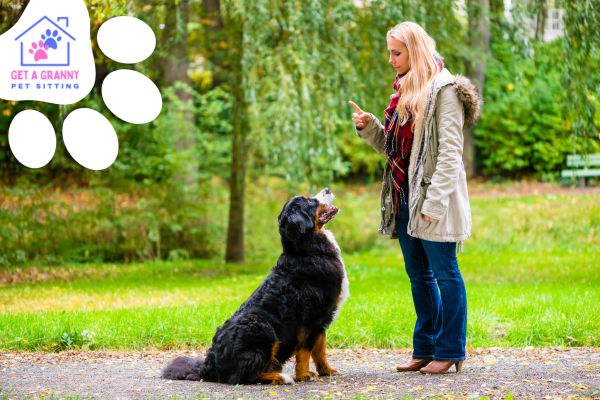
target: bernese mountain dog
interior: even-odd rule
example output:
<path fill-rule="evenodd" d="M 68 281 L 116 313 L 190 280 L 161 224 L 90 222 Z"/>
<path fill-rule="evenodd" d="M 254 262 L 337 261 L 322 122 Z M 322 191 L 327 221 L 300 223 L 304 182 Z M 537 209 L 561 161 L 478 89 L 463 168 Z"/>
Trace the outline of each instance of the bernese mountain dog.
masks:
<path fill-rule="evenodd" d="M 336 317 L 342 304 L 349 294 L 348 282 L 339 247 L 332 233 L 323 227 L 340 211 L 332 204 L 334 197 L 330 190 L 326 188 L 313 197 L 296 196 L 285 204 L 278 218 L 279 229 L 283 251 L 269 276 L 225 323 L 218 328 L 204 359 L 181 356 L 171 361 L 162 372 L 162 378 L 182 380 L 200 380 L 233 384 L 269 383 L 284 384 L 310 380 L 316 376 L 328 376 L 338 373 L 329 363 L 326 356 L 326 330 Z M 295 379 L 282 372 L 283 364 L 295 355 Z M 309 363 L 312 356 L 317 372 L 309 370 Z"/>

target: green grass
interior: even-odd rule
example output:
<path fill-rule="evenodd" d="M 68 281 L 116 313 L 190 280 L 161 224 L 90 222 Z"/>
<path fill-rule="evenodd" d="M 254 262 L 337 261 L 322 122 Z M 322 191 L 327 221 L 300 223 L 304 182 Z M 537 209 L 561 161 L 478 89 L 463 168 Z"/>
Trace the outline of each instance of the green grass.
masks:
<path fill-rule="evenodd" d="M 73 265 L 51 268 L 0 269 L 0 273 L 13 278 L 17 283 L 0 286 L 0 349 L 59 350 L 70 348 L 97 349 L 162 349 L 208 346 L 215 330 L 264 279 L 280 251 L 275 223 L 282 197 L 268 195 L 249 204 L 248 245 L 252 262 L 243 267 L 223 264 L 218 260 L 127 264 Z M 600 245 L 600 202 L 596 194 L 584 195 L 548 195 L 473 199 L 473 238 L 467 241 L 459 262 L 467 286 L 469 315 L 468 346 L 600 346 Z M 328 333 L 328 345 L 336 347 L 410 347 L 414 315 L 409 286 L 397 241 L 377 237 L 377 188 L 334 188 L 342 213 L 330 224 L 342 247 L 350 281 L 351 295 Z"/>

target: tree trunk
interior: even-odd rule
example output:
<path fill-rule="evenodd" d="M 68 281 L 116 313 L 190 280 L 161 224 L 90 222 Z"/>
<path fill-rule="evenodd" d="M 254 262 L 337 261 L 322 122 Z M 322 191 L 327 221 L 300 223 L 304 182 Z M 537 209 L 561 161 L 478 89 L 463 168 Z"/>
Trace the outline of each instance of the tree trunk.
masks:
<path fill-rule="evenodd" d="M 204 38 L 205 42 L 204 46 L 206 59 L 210 62 L 210 68 L 213 73 L 212 80 L 212 87 L 218 87 L 230 77 L 231 71 L 228 71 L 223 67 L 228 65 L 227 49 L 223 49 L 222 45 L 223 39 L 223 24 L 220 9 L 220 0 L 202 0 L 204 14 L 202 19 L 205 30 Z"/>
<path fill-rule="evenodd" d="M 538 3 L 536 19 L 535 38 L 538 41 L 544 41 L 545 26 L 547 17 L 547 7 L 546 0 L 538 0 L 537 3 Z"/>
<path fill-rule="evenodd" d="M 244 74 L 242 62 L 244 57 L 243 40 L 243 22 L 238 19 L 228 19 L 225 24 L 228 40 L 229 58 L 232 64 L 232 76 L 231 87 L 233 98 L 233 117 L 232 125 L 233 129 L 232 158 L 230 185 L 230 203 L 225 261 L 233 263 L 244 263 L 244 201 L 246 166 L 246 138 L 248 130 L 247 105 L 244 95 Z"/>
<path fill-rule="evenodd" d="M 189 8 L 189 0 L 179 0 L 171 7 L 167 7 L 167 11 L 164 28 L 161 41 L 165 47 L 165 56 L 161 60 L 161 66 L 163 75 L 163 79 L 165 86 L 169 86 L 178 81 L 180 81 L 190 85 L 191 81 L 188 75 L 189 62 L 187 54 L 187 43 L 188 35 L 187 28 Z M 185 98 L 191 98 L 186 93 Z"/>
<path fill-rule="evenodd" d="M 490 9 L 489 0 L 467 0 L 467 6 L 470 47 L 474 50 L 470 60 L 466 61 L 466 74 L 473 82 L 478 89 L 481 97 L 483 98 L 483 90 L 485 77 L 486 61 L 489 54 L 489 44 L 490 36 L 489 15 Z M 468 177 L 472 177 L 476 175 L 476 154 L 475 143 L 472 128 L 466 132 L 463 159 Z"/>
<path fill-rule="evenodd" d="M 163 77 L 163 85 L 171 86 L 177 82 L 181 82 L 191 86 L 191 80 L 188 75 L 189 63 L 187 48 L 188 32 L 187 27 L 189 12 L 189 0 L 178 0 L 172 7 L 168 7 L 163 34 L 162 41 L 165 45 L 165 57 L 160 60 L 160 65 Z M 181 122 L 182 128 L 177 134 L 177 139 L 175 147 L 179 155 L 183 155 L 180 163 L 178 163 L 174 177 L 175 186 L 183 190 L 179 194 L 183 195 L 182 201 L 186 204 L 192 204 L 197 201 L 199 168 L 196 156 L 195 119 L 191 104 L 193 98 L 192 94 L 179 88 L 176 93 L 184 105 L 182 112 L 183 118 Z"/>

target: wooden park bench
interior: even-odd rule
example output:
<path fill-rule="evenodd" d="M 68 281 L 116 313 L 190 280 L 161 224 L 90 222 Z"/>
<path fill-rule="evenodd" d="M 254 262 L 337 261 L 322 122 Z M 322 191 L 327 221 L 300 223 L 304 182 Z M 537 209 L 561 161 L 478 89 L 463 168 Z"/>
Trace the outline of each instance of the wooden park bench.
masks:
<path fill-rule="evenodd" d="M 600 177 L 600 154 L 579 155 L 575 154 L 567 156 L 567 167 L 570 169 L 566 169 L 561 172 L 561 177 L 565 180 L 569 179 L 572 181 L 578 179 L 580 187 L 585 187 L 587 178 L 594 177 Z"/>

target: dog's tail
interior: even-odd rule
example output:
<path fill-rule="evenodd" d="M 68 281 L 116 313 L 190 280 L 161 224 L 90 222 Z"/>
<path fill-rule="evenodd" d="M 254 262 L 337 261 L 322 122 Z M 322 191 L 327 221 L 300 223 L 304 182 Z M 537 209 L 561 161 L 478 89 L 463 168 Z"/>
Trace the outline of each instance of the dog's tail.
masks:
<path fill-rule="evenodd" d="M 203 379 L 203 373 L 204 359 L 184 356 L 179 356 L 171 361 L 162 371 L 162 378 L 174 380 L 199 380 Z"/>

